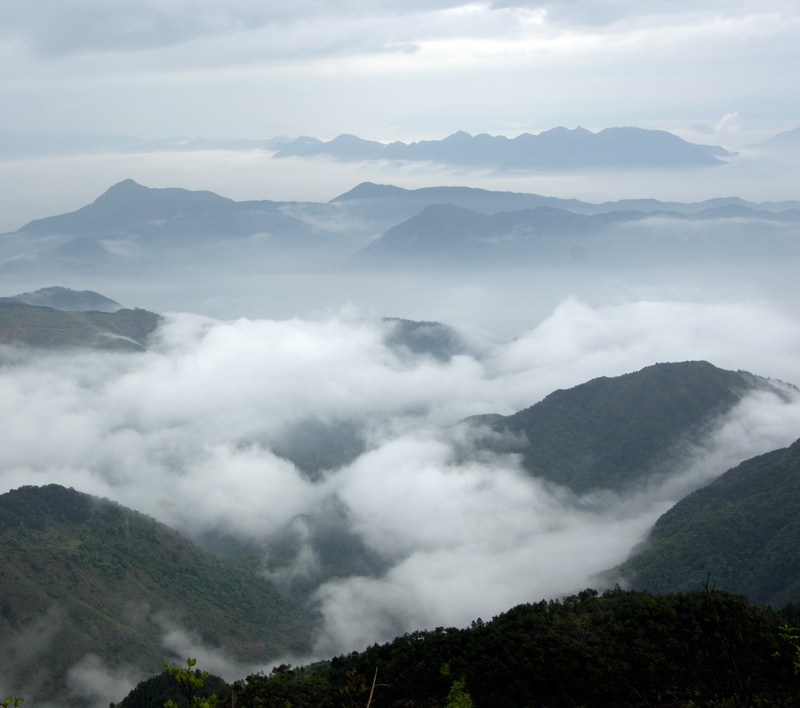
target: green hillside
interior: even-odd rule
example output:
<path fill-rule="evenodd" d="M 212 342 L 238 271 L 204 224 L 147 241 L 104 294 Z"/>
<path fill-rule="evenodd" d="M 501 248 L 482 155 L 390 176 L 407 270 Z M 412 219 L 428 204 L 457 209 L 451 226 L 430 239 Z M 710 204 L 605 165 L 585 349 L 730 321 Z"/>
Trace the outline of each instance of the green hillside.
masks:
<path fill-rule="evenodd" d="M 160 642 L 164 633 L 164 618 L 195 634 L 205 644 L 222 649 L 238 661 L 257 661 L 288 652 L 305 650 L 314 619 L 304 610 L 303 597 L 279 592 L 259 575 L 259 558 L 224 559 L 205 552 L 169 528 L 125 507 L 56 485 L 22 488 L 0 495 L 0 619 L 5 683 L 30 696 L 32 689 L 38 698 L 65 696 L 66 670 L 90 652 L 110 663 L 136 668 L 148 674 L 158 670 L 167 653 Z M 43 639 L 33 650 L 29 647 L 32 635 Z"/>
<path fill-rule="evenodd" d="M 135 351 L 144 349 L 149 335 L 156 329 L 160 321 L 160 316 L 142 309 L 121 309 L 113 313 L 92 311 L 86 312 L 57 310 L 49 307 L 29 305 L 12 298 L 0 298 L 0 344 L 18 343 L 47 348 L 76 346 L 112 350 L 126 350 Z"/>
<path fill-rule="evenodd" d="M 781 390 L 771 381 L 743 372 L 725 371 L 703 361 L 676 363 L 661 363 L 618 377 L 601 377 L 567 390 L 558 390 L 533 406 L 510 416 L 480 416 L 472 420 L 473 424 L 487 425 L 496 433 L 511 433 L 516 439 L 515 449 L 522 454 L 524 466 L 532 475 L 567 486 L 579 493 L 603 489 L 621 490 L 662 471 L 661 466 L 674 459 L 682 444 L 698 440 L 719 416 L 728 412 L 750 391 L 757 389 Z M 481 444 L 490 448 L 498 443 L 488 435 Z"/>
<path fill-rule="evenodd" d="M 446 628 L 409 633 L 391 642 L 304 668 L 278 667 L 268 676 L 259 673 L 237 682 L 227 690 L 235 693 L 235 701 L 218 686 L 219 706 L 317 708 L 384 706 L 468 708 L 519 708 L 531 706 L 760 706 L 797 705 L 798 678 L 793 671 L 794 648 L 780 633 L 781 619 L 772 613 L 764 613 L 742 598 L 719 592 L 700 592 L 659 596 L 616 589 L 600 595 L 590 589 L 566 599 L 518 606 L 486 623 L 478 619 L 467 629 Z M 168 684 L 163 677 L 140 684 L 122 703 L 119 708 L 150 708 L 163 704 Z M 376 685 L 369 703 L 373 680 Z"/>
<path fill-rule="evenodd" d="M 800 603 L 800 440 L 788 448 L 774 451 L 742 463 L 713 482 L 682 500 L 660 518 L 651 533 L 646 546 L 619 569 L 633 587 L 658 592 L 672 592 L 699 588 L 707 580 L 716 587 L 748 596 L 755 603 L 780 607 L 788 603 Z"/>

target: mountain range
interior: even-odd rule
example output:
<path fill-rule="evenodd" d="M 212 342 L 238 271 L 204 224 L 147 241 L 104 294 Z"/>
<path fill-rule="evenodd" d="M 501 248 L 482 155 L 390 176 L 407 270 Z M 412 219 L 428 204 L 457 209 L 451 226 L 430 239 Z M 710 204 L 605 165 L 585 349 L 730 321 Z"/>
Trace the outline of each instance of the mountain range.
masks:
<path fill-rule="evenodd" d="M 403 220 L 422 211 L 426 207 L 439 204 L 447 204 L 486 214 L 510 211 L 531 210 L 540 207 L 553 207 L 579 214 L 592 215 L 620 211 L 659 212 L 673 212 L 688 215 L 719 208 L 736 207 L 773 212 L 800 207 L 800 201 L 767 202 L 756 203 L 733 197 L 719 198 L 687 203 L 643 198 L 591 203 L 572 198 L 568 199 L 525 193 L 498 191 L 469 187 L 439 186 L 407 189 L 393 185 L 365 182 L 330 200 L 330 204 L 349 204 L 372 215 L 390 211 L 389 220 Z"/>
<path fill-rule="evenodd" d="M 322 155 L 345 161 L 381 160 L 428 161 L 449 165 L 471 167 L 489 167 L 510 170 L 560 171 L 568 170 L 696 168 L 720 165 L 732 154 L 720 147 L 691 144 L 668 132 L 627 127 L 609 128 L 595 133 L 579 127 L 572 130 L 560 126 L 536 135 L 524 133 L 514 138 L 484 134 L 473 136 L 461 130 L 443 139 L 405 143 L 397 141 L 386 144 L 345 134 L 326 142 L 315 138 L 303 137 L 275 146 L 275 158 L 306 157 Z"/>
<path fill-rule="evenodd" d="M 483 133 L 474 136 L 460 130 L 441 139 L 412 142 L 367 140 L 345 133 L 327 141 L 308 136 L 230 139 L 178 136 L 150 139 L 122 135 L 24 134 L 0 131 L 0 153 L 7 158 L 52 155 L 72 155 L 107 152 L 120 153 L 227 151 L 268 151 L 278 158 L 293 156 L 307 157 L 324 156 L 346 161 L 377 160 L 423 160 L 465 166 L 518 168 L 533 164 L 537 170 L 571 169 L 579 165 L 583 168 L 693 167 L 719 164 L 734 155 L 720 146 L 694 144 L 666 131 L 614 126 L 594 133 L 579 127 L 572 129 L 560 126 L 535 134 L 523 133 L 513 138 Z M 749 147 L 760 149 L 785 149 L 797 145 L 798 128 L 775 135 Z"/>
<path fill-rule="evenodd" d="M 693 168 L 719 165 L 733 154 L 720 147 L 690 143 L 669 132 L 628 127 L 613 127 L 594 133 L 579 127 L 574 129 L 558 127 L 537 134 L 523 133 L 514 138 L 484 134 L 472 136 L 462 130 L 442 139 L 406 143 L 398 141 L 383 143 L 345 134 L 328 141 L 315 138 L 278 136 L 262 139 L 221 139 L 174 137 L 146 140 L 130 136 L 24 135 L 0 131 L 0 153 L 13 158 L 59 154 L 177 152 L 217 150 L 238 151 L 268 151 L 277 159 L 290 156 L 311 157 L 321 156 L 346 161 L 379 160 L 422 161 L 473 167 L 554 171 L 576 169 L 648 169 Z"/>
<path fill-rule="evenodd" d="M 624 265 L 628 266 L 687 261 L 702 262 L 751 258 L 798 255 L 797 245 L 800 228 L 800 210 L 789 209 L 776 213 L 733 205 L 699 212 L 688 216 L 675 212 L 616 211 L 588 216 L 550 207 L 488 215 L 449 205 L 432 205 L 419 214 L 388 230 L 365 247 L 357 256 L 358 263 L 375 267 L 389 266 L 468 267 L 489 264 L 500 267 L 551 264 Z M 686 238 L 686 222 L 703 222 L 703 231 Z"/>
<path fill-rule="evenodd" d="M 50 280 L 69 274 L 114 276 L 129 279 L 145 273 L 168 279 L 214 267 L 246 273 L 309 272 L 337 272 L 377 268 L 518 266 L 578 263 L 608 267 L 687 262 L 730 262 L 797 255 L 800 226 L 800 202 L 752 203 L 732 198 L 685 204 L 644 199 L 598 204 L 540 196 L 457 187 L 441 187 L 410 190 L 366 182 L 326 203 L 258 201 L 236 202 L 210 192 L 148 188 L 127 179 L 111 187 L 93 203 L 71 213 L 35 220 L 13 233 L 0 235 L 0 272 Z"/>

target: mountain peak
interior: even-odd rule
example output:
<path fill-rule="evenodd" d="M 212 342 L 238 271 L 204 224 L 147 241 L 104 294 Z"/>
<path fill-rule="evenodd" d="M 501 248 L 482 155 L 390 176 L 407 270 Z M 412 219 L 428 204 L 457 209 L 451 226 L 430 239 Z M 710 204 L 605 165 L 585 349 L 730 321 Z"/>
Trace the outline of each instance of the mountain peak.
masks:
<path fill-rule="evenodd" d="M 565 126 L 556 126 L 556 127 L 543 131 L 538 135 L 542 136 L 547 135 L 551 136 L 560 135 L 594 135 L 592 132 L 580 126 L 573 129 L 568 128 Z"/>
<path fill-rule="evenodd" d="M 122 309 L 122 305 L 96 292 L 87 290 L 79 291 L 60 286 L 50 286 L 31 292 L 26 292 L 13 296 L 13 298 L 30 305 L 39 306 L 44 306 L 63 311 L 88 311 L 115 312 Z"/>
<path fill-rule="evenodd" d="M 409 191 L 393 185 L 378 184 L 367 181 L 359 184 L 352 189 L 330 200 L 331 202 L 344 201 L 356 199 L 367 199 L 388 197 L 397 195 Z"/>
<path fill-rule="evenodd" d="M 151 191 L 149 188 L 142 185 L 129 178 L 116 183 L 109 188 L 95 200 L 95 203 L 114 202 L 122 200 L 127 200 L 131 198 L 145 193 Z"/>
<path fill-rule="evenodd" d="M 580 494 L 606 489 L 620 491 L 656 478 L 662 472 L 661 463 L 676 456 L 686 443 L 701 441 L 709 422 L 726 414 L 750 392 L 757 390 L 779 393 L 786 390 L 777 383 L 747 373 L 722 370 L 704 360 L 654 364 L 638 371 L 615 377 L 601 377 L 569 389 L 555 391 L 533 406 L 493 422 L 494 432 L 511 433 L 525 441 L 520 449 L 523 467 L 533 475 L 570 488 Z M 590 421 L 604 421 L 600 428 L 592 427 Z M 636 445 L 621 442 L 630 438 L 639 441 Z"/>
<path fill-rule="evenodd" d="M 134 188 L 143 189 L 147 188 L 141 185 L 132 179 L 128 178 L 121 181 L 112 186 L 109 190 L 129 189 Z"/>
<path fill-rule="evenodd" d="M 372 141 L 361 138 L 352 134 L 348 134 L 340 134 L 329 142 L 335 144 L 361 144 L 368 143 L 377 144 L 376 141 Z"/>
<path fill-rule="evenodd" d="M 473 136 L 465 131 L 460 130 L 443 139 L 446 141 L 461 140 L 471 140 Z"/>
<path fill-rule="evenodd" d="M 128 178 L 113 185 L 106 191 L 106 194 L 114 192 L 118 193 L 122 192 L 129 193 L 136 191 L 148 190 L 148 188 L 138 183 L 132 179 Z"/>

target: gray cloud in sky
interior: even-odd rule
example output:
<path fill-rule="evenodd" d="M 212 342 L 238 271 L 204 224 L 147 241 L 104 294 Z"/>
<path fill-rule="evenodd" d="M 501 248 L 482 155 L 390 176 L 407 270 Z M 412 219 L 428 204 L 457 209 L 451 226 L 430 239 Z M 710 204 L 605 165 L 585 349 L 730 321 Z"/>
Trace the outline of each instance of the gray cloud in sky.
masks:
<path fill-rule="evenodd" d="M 222 6 L 218 3 L 182 0 L 165 4 L 143 0 L 110 3 L 93 0 L 80 0 L 70 4 L 41 2 L 34 5 L 23 5 L 8 1 L 0 3 L 6 21 L 0 34 L 18 37 L 32 49 L 47 54 L 59 54 L 88 51 L 107 52 L 138 51 L 188 42 L 201 38 L 239 35 L 266 29 L 293 34 L 296 27 L 312 28 L 317 23 L 333 23 L 340 28 L 366 21 L 387 22 L 412 15 L 424 17 L 465 3 L 444 1 L 423 3 L 379 3 L 345 2 L 331 3 L 319 1 L 262 3 L 240 0 Z M 307 52 L 313 51 L 313 46 L 305 45 L 300 48 Z"/>
<path fill-rule="evenodd" d="M 390 1 L 367 3 L 350 0 L 333 3 L 316 0 L 262 3 L 251 0 L 240 0 L 222 5 L 209 1 L 187 0 L 165 3 L 136 0 L 105 2 L 78 0 L 68 5 L 45 0 L 25 4 L 4 0 L 0 5 L 5 20 L 0 34 L 20 39 L 36 50 L 54 54 L 84 51 L 117 52 L 135 51 L 187 42 L 200 38 L 242 34 L 267 29 L 292 32 L 294 27 L 312 27 L 318 22 L 328 26 L 332 35 L 349 25 L 368 22 L 375 28 L 384 27 L 384 33 L 401 32 L 424 37 L 490 36 L 522 26 L 530 28 L 531 15 L 539 20 L 536 24 L 581 27 L 599 27 L 623 21 L 633 24 L 649 22 L 648 18 L 723 20 L 729 18 L 772 15 L 783 19 L 796 14 L 796 6 L 785 0 L 769 0 L 755 7 L 750 2 L 649 2 L 645 3 L 575 0 L 532 2 L 507 0 L 485 3 L 444 0 L 423 3 Z M 524 11 L 533 15 L 509 13 L 510 10 Z M 307 45 L 304 50 L 313 53 L 313 46 Z"/>
<path fill-rule="evenodd" d="M 708 0 L 699 3 L 525 2 L 465 3 L 336 2 L 268 3 L 241 1 L 222 5 L 210 2 L 53 2 L 19 3 L 4 0 L 0 5 L 4 20 L 0 32 L 0 101 L 17 109 L 0 120 L 0 129 L 133 133 L 157 138 L 173 134 L 250 137 L 308 133 L 327 139 L 345 131 L 385 140 L 410 137 L 397 134 L 405 124 L 425 138 L 461 128 L 493 131 L 515 123 L 540 130 L 563 122 L 599 128 L 620 124 L 668 123 L 679 117 L 687 126 L 737 111 L 748 120 L 767 120 L 784 128 L 794 127 L 799 8 L 788 0 L 724 3 Z"/>
<path fill-rule="evenodd" d="M 710 20 L 719 20 L 754 15 L 795 13 L 793 9 L 785 0 L 769 0 L 756 6 L 747 0 L 704 0 L 698 3 L 685 0 L 649 0 L 645 2 L 613 0 L 495 0 L 490 4 L 494 8 L 506 8 L 521 7 L 545 11 L 548 21 L 559 25 L 601 27 L 619 22 L 638 23 L 648 23 L 653 20 L 668 21 L 681 17 Z"/>

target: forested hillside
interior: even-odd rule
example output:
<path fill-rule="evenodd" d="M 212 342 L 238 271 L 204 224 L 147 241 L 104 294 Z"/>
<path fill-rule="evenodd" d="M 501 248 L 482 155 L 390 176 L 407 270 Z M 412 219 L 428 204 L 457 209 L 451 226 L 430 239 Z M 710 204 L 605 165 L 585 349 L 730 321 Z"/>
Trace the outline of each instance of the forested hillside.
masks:
<path fill-rule="evenodd" d="M 779 607 L 800 600 L 800 570 L 797 563 L 800 531 L 800 440 L 788 448 L 777 450 L 744 462 L 678 503 L 658 520 L 642 550 L 621 567 L 622 574 L 633 587 L 654 592 L 674 592 L 699 588 L 705 580 L 725 590 L 746 595 L 755 603 Z"/>
<path fill-rule="evenodd" d="M 493 432 L 508 434 L 517 440 L 516 445 L 504 437 L 504 444 L 511 445 L 521 453 L 525 469 L 533 475 L 566 486 L 579 493 L 603 489 L 618 490 L 648 481 L 652 476 L 667 473 L 666 462 L 674 463 L 686 445 L 700 440 L 717 418 L 728 412 L 751 390 L 770 390 L 781 393 L 779 384 L 744 372 L 725 371 L 703 361 L 658 364 L 618 377 L 601 377 L 569 389 L 556 391 L 535 405 L 509 416 L 479 416 L 470 420 L 474 426 L 488 425 Z M 487 435 L 485 445 L 491 448 L 494 439 Z"/>
<path fill-rule="evenodd" d="M 148 673 L 157 672 L 165 657 L 164 636 L 169 629 L 181 628 L 241 661 L 260 661 L 281 653 L 306 649 L 314 619 L 299 596 L 279 591 L 259 575 L 260 561 L 256 558 L 229 560 L 209 554 L 165 526 L 125 507 L 56 485 L 41 487 L 23 487 L 0 496 L 0 631 L 5 682 L 42 699 L 66 696 L 66 671 L 87 654 L 94 654 L 109 662 Z"/>
<path fill-rule="evenodd" d="M 309 655 L 333 615 L 324 593 L 351 587 L 362 591 L 401 566 L 355 526 L 345 496 L 318 497 L 293 511 L 288 523 L 302 517 L 305 547 L 281 539 L 282 526 L 260 546 L 231 534 L 243 556 L 233 560 L 211 555 L 147 516 L 62 486 L 24 487 L 0 496 L 0 628 L 5 684 L 33 699 L 57 699 L 69 706 L 68 673 L 88 656 L 147 675 L 159 670 L 164 659 L 183 661 L 186 646 L 206 646 L 235 662 L 269 668 L 278 656 Z M 656 598 L 645 593 L 615 591 L 597 598 L 593 593 L 513 610 L 486 626 L 409 634 L 386 646 L 332 661 L 328 667 L 253 677 L 239 686 L 240 708 L 285 690 L 291 705 L 335 705 L 344 688 L 363 706 L 361 687 L 379 667 L 384 705 L 446 706 L 450 690 L 468 691 L 475 705 L 627 705 L 631 696 L 654 705 L 701 705 L 765 692 L 780 701 L 787 686 L 771 656 L 780 649 L 779 620 L 721 592 Z M 626 494 L 675 473 L 684 453 L 710 439 L 709 430 L 755 392 L 771 415 L 787 415 L 797 391 L 791 386 L 698 361 L 655 365 L 624 376 L 601 378 L 549 395 L 538 404 L 509 416 L 476 416 L 443 431 L 456 465 L 460 455 L 514 463 L 514 478 L 542 490 L 538 478 L 572 489 L 555 509 L 562 517 L 579 510 L 583 494 L 605 489 Z M 748 594 L 755 604 L 797 602 L 800 587 L 796 574 L 797 444 L 745 464 L 708 489 L 726 489 L 721 507 L 704 507 L 702 493 L 688 498 L 701 514 L 662 536 L 671 563 L 654 573 L 681 585 L 647 585 L 631 572 L 634 587 L 657 591 L 698 590 L 710 571 L 711 587 Z M 390 594 L 359 604 L 369 594 L 344 594 L 339 604 L 358 638 L 328 644 L 328 654 L 443 622 L 464 625 L 486 606 L 444 620 L 433 611 L 403 625 L 401 611 L 412 602 L 451 601 L 456 593 L 425 566 L 402 577 L 435 585 L 438 595 L 419 592 L 399 601 Z M 317 492 L 370 452 L 357 426 L 330 425 L 306 428 L 274 450 L 292 458 Z M 468 346 L 440 324 L 390 321 L 381 344 L 404 361 L 421 356 L 440 366 Z M 512 561 L 528 581 L 580 561 L 585 536 L 601 528 L 596 523 L 553 565 L 543 553 L 559 554 L 558 537 L 541 553 L 521 534 L 512 542 L 505 531 L 494 553 L 502 556 L 508 543 L 521 544 Z M 493 613 L 520 602 L 556 597 L 593 583 L 596 573 L 620 562 L 666 506 L 658 506 L 614 558 L 557 591 L 527 589 L 485 612 Z M 469 594 L 492 559 L 483 551 L 464 558 L 459 581 Z M 532 494 L 515 510 L 508 504 L 488 507 L 487 524 L 506 513 L 539 514 Z M 378 541 L 402 539 L 411 518 L 378 531 Z M 611 525 L 622 512 L 619 494 L 599 495 L 613 502 L 601 522 Z M 271 571 L 299 567 L 303 552 L 314 554 L 313 571 L 277 573 Z M 723 689 L 744 663 L 754 672 L 747 682 Z M 370 470 L 369 483 L 397 471 L 390 462 Z M 390 631 L 381 630 L 374 617 L 397 619 Z M 441 526 L 421 540 L 436 547 Z M 494 529 L 484 524 L 481 545 Z M 731 660 L 732 641 L 743 654 Z M 413 489 L 406 504 L 420 504 Z M 492 465 L 488 474 L 498 476 L 503 469 Z M 283 578 L 279 588 L 265 578 Z M 227 527 L 216 526 L 224 542 Z"/>
<path fill-rule="evenodd" d="M 373 680 L 376 684 L 370 706 L 513 708 L 527 706 L 721 706 L 798 705 L 798 679 L 792 667 L 796 649 L 781 632 L 781 618 L 747 604 L 745 599 L 715 591 L 658 596 L 615 589 L 600 595 L 590 589 L 566 599 L 518 606 L 488 622 L 477 620 L 467 629 L 444 628 L 407 634 L 391 642 L 305 668 L 278 667 L 268 676 L 258 673 L 217 692 L 221 706 L 232 705 L 232 693 L 237 707 L 275 706 L 299 708 L 333 708 L 368 705 Z M 162 678 L 143 683 L 120 704 L 120 708 L 149 708 L 165 697 L 169 683 Z"/>
<path fill-rule="evenodd" d="M 146 347 L 148 337 L 157 327 L 161 318 L 157 314 L 141 309 L 120 309 L 113 313 L 92 311 L 86 312 L 58 310 L 48 307 L 30 305 L 13 298 L 0 298 L 0 344 L 18 343 L 47 348 L 62 347 L 86 347 L 106 350 L 141 351 Z"/>

